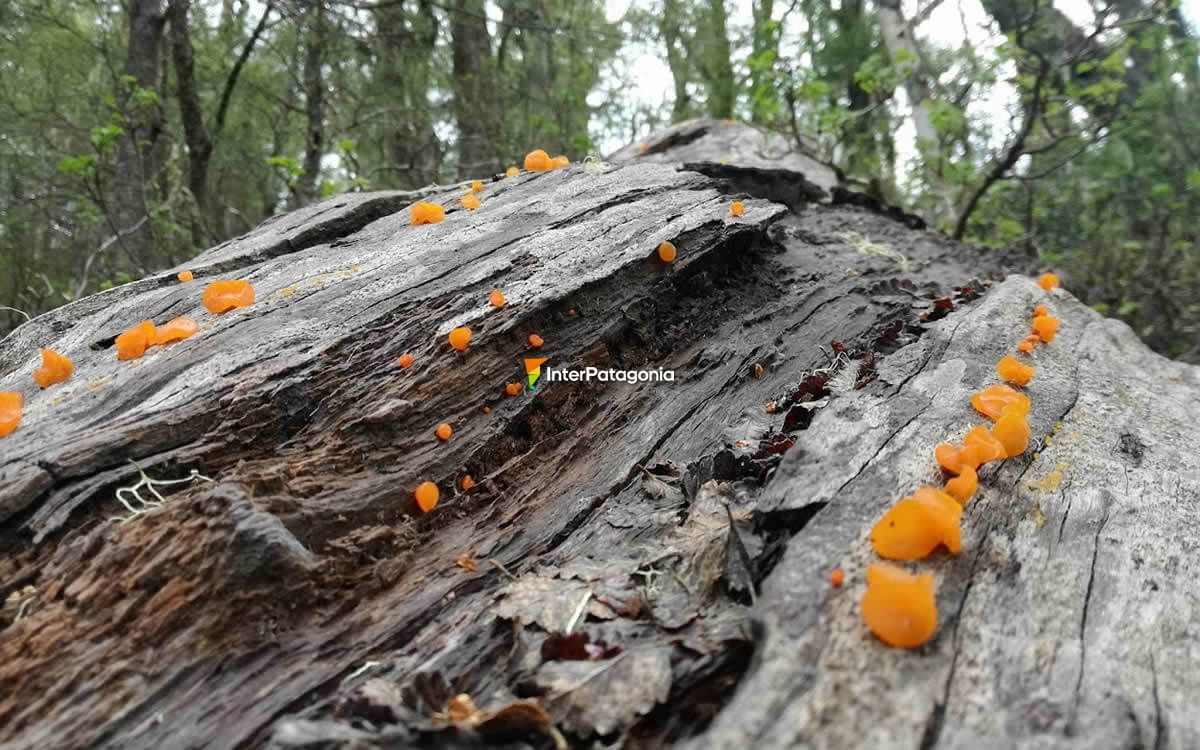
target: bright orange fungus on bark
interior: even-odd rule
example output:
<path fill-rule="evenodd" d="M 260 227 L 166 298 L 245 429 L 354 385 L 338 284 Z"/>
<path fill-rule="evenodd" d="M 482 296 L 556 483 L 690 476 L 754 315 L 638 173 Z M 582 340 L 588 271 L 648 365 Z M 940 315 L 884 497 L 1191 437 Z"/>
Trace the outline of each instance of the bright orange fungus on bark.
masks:
<path fill-rule="evenodd" d="M 960 503 L 965 504 L 976 492 L 978 484 L 978 476 L 976 470 L 969 466 L 963 466 L 960 474 L 946 483 L 945 492 Z"/>
<path fill-rule="evenodd" d="M 1056 335 L 1059 324 L 1058 318 L 1046 315 L 1034 317 L 1032 324 L 1032 330 L 1043 341 L 1047 343 L 1052 342 Z"/>
<path fill-rule="evenodd" d="M 866 571 L 867 589 L 862 601 L 862 612 L 865 623 L 874 635 L 892 647 L 913 648 L 926 643 L 936 631 L 937 614 L 931 573 L 915 576 L 896 566 L 883 564 L 869 566 Z"/>
<path fill-rule="evenodd" d="M 739 201 L 736 201 L 731 204 L 731 210 L 732 216 L 736 217 L 740 217 L 744 215 L 745 208 L 743 203 Z"/>
<path fill-rule="evenodd" d="M 1054 273 L 1046 273 L 1039 276 L 1038 283 L 1041 288 L 1046 291 L 1050 291 L 1058 287 L 1060 283 L 1059 278 Z"/>
<path fill-rule="evenodd" d="M 1028 413 L 1030 403 L 1028 397 L 1009 386 L 1000 384 L 990 386 L 973 395 L 971 401 L 973 407 L 980 413 L 994 420 L 999 418 L 1005 408 L 1011 404 L 1018 404 L 1023 413 Z"/>
<path fill-rule="evenodd" d="M 1008 355 L 997 362 L 997 371 L 1000 378 L 1005 381 L 1017 385 L 1024 386 L 1028 384 L 1034 376 L 1035 368 L 1022 363 L 1014 357 Z"/>
<path fill-rule="evenodd" d="M 471 187 L 471 192 L 476 193 L 481 192 L 484 187 L 483 182 L 479 180 L 473 180 Z"/>
<path fill-rule="evenodd" d="M 1033 315 L 1035 316 L 1047 315 L 1048 313 L 1047 306 L 1040 304 L 1034 307 Z"/>
<path fill-rule="evenodd" d="M 503 307 L 506 303 L 506 298 L 500 290 L 492 290 L 489 296 L 489 304 L 494 307 L 499 308 Z"/>
<path fill-rule="evenodd" d="M 156 339 L 156 329 L 152 321 L 147 320 L 142 322 L 116 337 L 115 346 L 119 360 L 130 360 L 140 358 Z"/>
<path fill-rule="evenodd" d="M 0 392 L 0 437 L 4 437 L 15 431 L 20 424 L 22 415 L 23 397 L 21 393 L 15 392 Z"/>
<path fill-rule="evenodd" d="M 420 484 L 414 492 L 415 499 L 419 507 L 423 512 L 427 513 L 431 511 L 437 506 L 440 494 L 439 490 L 436 484 L 430 481 L 427 481 Z"/>
<path fill-rule="evenodd" d="M 660 260 L 665 263 L 673 263 L 677 256 L 677 250 L 673 243 L 669 242 L 662 242 L 657 249 L 657 254 Z"/>
<path fill-rule="evenodd" d="M 450 425 L 446 423 L 441 423 L 436 427 L 435 433 L 438 438 L 443 441 L 448 441 L 452 434 L 452 429 Z"/>
<path fill-rule="evenodd" d="M 412 365 L 415 359 L 411 354 L 406 352 L 399 357 L 397 361 L 398 366 L 404 369 L 406 369 Z"/>
<path fill-rule="evenodd" d="M 1017 350 L 1023 353 L 1030 353 L 1034 351 L 1034 344 L 1028 341 L 1021 341 L 1017 346 Z"/>
<path fill-rule="evenodd" d="M 464 208 L 473 211 L 477 209 L 481 206 L 481 201 L 473 193 L 469 193 L 462 197 L 460 202 Z"/>
<path fill-rule="evenodd" d="M 199 325 L 190 317 L 180 316 L 157 328 L 153 345 L 162 345 L 186 339 L 199 332 Z"/>
<path fill-rule="evenodd" d="M 527 171 L 546 171 L 554 168 L 553 163 L 547 152 L 541 149 L 537 149 L 528 153 L 524 159 L 524 169 Z"/>
<path fill-rule="evenodd" d="M 511 397 L 517 396 L 521 391 L 522 387 L 520 383 L 514 383 L 508 383 L 505 388 L 506 394 Z"/>
<path fill-rule="evenodd" d="M 992 430 L 993 434 L 999 442 L 1003 444 L 1008 458 L 1018 456 L 1026 450 L 1031 433 L 1025 413 L 1019 412 L 1015 406 L 1006 409 L 1002 415 L 996 422 Z"/>
<path fill-rule="evenodd" d="M 468 491 L 475 486 L 475 482 L 472 477 L 468 474 L 469 475 L 464 475 L 461 481 L 461 486 L 464 491 Z"/>
<path fill-rule="evenodd" d="M 193 280 L 194 276 L 193 272 L 189 270 L 185 270 L 177 274 L 177 279 L 181 282 L 189 282 Z"/>
<path fill-rule="evenodd" d="M 922 487 L 911 496 L 902 499 L 887 512 L 873 528 L 870 535 L 872 546 L 881 557 L 896 560 L 914 560 L 926 557 L 939 545 L 943 545 L 952 553 L 958 553 L 961 549 L 960 523 L 962 508 L 951 496 L 936 488 Z"/>
<path fill-rule="evenodd" d="M 844 582 L 844 572 L 840 569 L 832 569 L 830 578 L 832 587 L 838 588 L 842 586 Z"/>
<path fill-rule="evenodd" d="M 445 210 L 442 205 L 425 202 L 416 202 L 411 209 L 411 224 L 415 226 L 440 223 L 444 220 L 445 214 Z"/>
<path fill-rule="evenodd" d="M 255 292 L 252 286 L 245 280 L 224 280 L 210 283 L 205 289 L 202 299 L 204 305 L 208 311 L 214 314 L 221 314 L 236 308 L 250 307 L 255 301 Z"/>
<path fill-rule="evenodd" d="M 471 328 L 465 327 L 459 327 L 454 329 L 449 333 L 448 338 L 450 344 L 455 350 L 462 351 L 468 347 L 472 334 Z"/>
<path fill-rule="evenodd" d="M 544 343 L 544 339 L 540 335 L 536 334 L 530 334 L 528 337 L 528 343 L 530 347 L 535 348 L 541 348 Z"/>
<path fill-rule="evenodd" d="M 66 381 L 71 375 L 73 371 L 73 364 L 70 359 L 49 349 L 42 349 L 42 365 L 33 371 L 33 378 L 36 384 L 43 389 L 55 384 Z"/>
<path fill-rule="evenodd" d="M 552 160 L 554 168 L 564 168 L 569 166 L 570 162 L 569 158 L 565 155 L 558 155 Z"/>

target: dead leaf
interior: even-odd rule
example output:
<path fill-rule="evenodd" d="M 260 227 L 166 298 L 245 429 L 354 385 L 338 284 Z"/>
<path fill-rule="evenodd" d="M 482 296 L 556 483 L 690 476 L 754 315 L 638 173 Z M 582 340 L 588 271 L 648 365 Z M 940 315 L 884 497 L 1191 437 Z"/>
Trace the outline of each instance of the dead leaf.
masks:
<path fill-rule="evenodd" d="M 509 584 L 503 591 L 503 599 L 494 609 L 495 614 L 500 618 L 536 624 L 548 632 L 566 632 L 572 623 L 580 604 L 591 593 L 587 583 L 579 580 L 550 578 L 534 574 L 527 574 Z"/>
<path fill-rule="evenodd" d="M 619 729 L 626 729 L 669 696 L 672 678 L 670 647 L 654 647 L 629 651 L 604 662 L 570 661 L 549 662 L 542 665 L 536 676 L 536 683 L 547 692 L 546 703 L 552 713 L 568 731 L 584 735 L 594 733 L 607 735 Z"/>
<path fill-rule="evenodd" d="M 593 661 L 613 658 L 624 650 L 618 645 L 610 645 L 600 639 L 592 643 L 589 633 L 582 631 L 576 631 L 569 634 L 550 634 L 543 642 L 540 650 L 542 659 L 548 661 L 558 660 L 575 661 Z"/>

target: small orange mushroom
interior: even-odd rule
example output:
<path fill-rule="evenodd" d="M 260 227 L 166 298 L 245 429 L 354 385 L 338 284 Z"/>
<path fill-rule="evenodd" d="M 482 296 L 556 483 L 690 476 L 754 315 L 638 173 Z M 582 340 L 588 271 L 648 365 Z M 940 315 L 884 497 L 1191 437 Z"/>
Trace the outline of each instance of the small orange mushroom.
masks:
<path fill-rule="evenodd" d="M 185 316 L 180 316 L 157 328 L 153 345 L 163 345 L 186 339 L 196 334 L 199 330 L 199 326 L 192 318 Z"/>
<path fill-rule="evenodd" d="M 18 392 L 0 392 L 0 437 L 4 437 L 15 431 L 19 426 L 22 418 L 23 396 Z"/>
<path fill-rule="evenodd" d="M 1026 450 L 1031 434 L 1031 430 L 1027 422 L 1027 415 L 1019 411 L 1013 406 L 1005 410 L 992 428 L 992 432 L 995 437 L 1005 448 L 1005 457 L 1010 458 L 1020 455 Z"/>
<path fill-rule="evenodd" d="M 522 387 L 520 383 L 513 382 L 506 384 L 505 391 L 508 396 L 514 397 L 520 394 Z"/>
<path fill-rule="evenodd" d="M 867 626 L 874 635 L 891 647 L 914 648 L 927 642 L 934 634 L 938 622 L 932 574 L 913 575 L 896 566 L 881 564 L 869 566 L 866 571 L 867 589 L 862 600 L 862 615 Z"/>
<path fill-rule="evenodd" d="M 971 401 L 973 407 L 980 413 L 994 420 L 998 419 L 1006 407 L 1012 404 L 1016 404 L 1023 409 L 1023 413 L 1028 413 L 1030 402 L 1027 396 L 1006 385 L 989 386 L 973 395 Z"/>
<path fill-rule="evenodd" d="M 844 571 L 838 568 L 836 568 L 831 571 L 830 579 L 831 585 L 835 588 L 840 588 L 844 582 Z"/>
<path fill-rule="evenodd" d="M 452 427 L 447 423 L 441 423 L 436 428 L 435 433 L 438 439 L 442 441 L 448 441 L 452 434 Z"/>
<path fill-rule="evenodd" d="M 978 476 L 975 468 L 968 466 L 963 466 L 960 475 L 948 481 L 945 487 L 945 492 L 960 503 L 965 504 L 976 492 L 978 484 Z"/>
<path fill-rule="evenodd" d="M 481 407 L 481 409 L 482 413 L 486 414 L 490 414 L 492 410 L 490 406 L 485 404 L 485 405 Z"/>
<path fill-rule="evenodd" d="M 73 363 L 69 358 L 45 347 L 42 351 L 42 365 L 33 371 L 33 379 L 40 388 L 44 389 L 52 385 L 66 381 L 73 372 Z"/>
<path fill-rule="evenodd" d="M 1058 276 L 1053 273 L 1043 273 L 1038 279 L 1039 286 L 1044 290 L 1048 292 L 1060 286 L 1060 282 Z"/>
<path fill-rule="evenodd" d="M 1017 346 L 1017 350 L 1023 353 L 1032 353 L 1035 347 L 1033 343 L 1026 341 L 1021 341 Z"/>
<path fill-rule="evenodd" d="M 674 262 L 677 256 L 677 251 L 675 245 L 668 241 L 663 241 L 657 248 L 657 255 L 662 262 L 670 264 Z"/>
<path fill-rule="evenodd" d="M 945 546 L 951 553 L 957 554 L 961 549 L 961 535 L 960 526 L 962 507 L 950 495 L 936 488 L 923 487 L 893 506 L 872 529 L 870 537 L 873 548 L 882 557 L 895 560 L 914 560 L 926 557 L 939 545 Z"/>
<path fill-rule="evenodd" d="M 1033 313 L 1034 317 L 1038 316 L 1047 315 L 1048 311 L 1046 305 L 1040 304 L 1035 306 Z"/>
<path fill-rule="evenodd" d="M 988 462 L 1004 458 L 1004 447 L 991 433 L 985 426 L 979 425 L 968 431 L 963 441 L 964 449 L 971 451 L 973 461 L 970 465 L 976 469 L 981 465 Z"/>
<path fill-rule="evenodd" d="M 477 193 L 483 190 L 484 186 L 483 182 L 479 180 L 474 180 L 471 185 L 471 193 Z"/>
<path fill-rule="evenodd" d="M 440 205 L 422 201 L 414 204 L 411 209 L 411 224 L 414 226 L 441 223 L 445 217 L 445 211 L 444 207 Z"/>
<path fill-rule="evenodd" d="M 503 293 L 499 289 L 495 290 L 492 290 L 489 295 L 489 304 L 494 307 L 499 308 L 503 307 L 506 303 L 506 299 Z"/>
<path fill-rule="evenodd" d="M 412 365 L 415 359 L 411 354 L 406 352 L 399 357 L 397 361 L 398 366 L 403 369 L 406 369 Z"/>
<path fill-rule="evenodd" d="M 552 163 L 555 169 L 568 167 L 570 164 L 569 158 L 565 155 L 560 155 L 553 158 Z"/>
<path fill-rule="evenodd" d="M 463 207 L 469 210 L 473 211 L 477 209 L 481 206 L 481 200 L 472 193 L 468 193 L 461 198 L 460 201 Z"/>
<path fill-rule="evenodd" d="M 133 327 L 115 338 L 115 346 L 119 360 L 130 360 L 140 358 L 156 339 L 156 329 L 152 321 L 146 320 Z"/>
<path fill-rule="evenodd" d="M 547 152 L 541 149 L 537 149 L 528 153 L 524 159 L 524 169 L 527 171 L 546 171 L 553 168 L 553 163 Z"/>
<path fill-rule="evenodd" d="M 436 484 L 430 481 L 425 481 L 418 486 L 414 492 L 415 499 L 419 507 L 423 512 L 427 513 L 431 511 L 437 506 L 440 494 L 439 490 Z"/>
<path fill-rule="evenodd" d="M 181 282 L 191 282 L 194 278 L 193 272 L 189 270 L 185 270 L 177 274 L 177 279 Z"/>
<path fill-rule="evenodd" d="M 744 215 L 745 208 L 743 203 L 740 201 L 734 201 L 731 205 L 731 212 L 732 216 L 736 217 L 740 217 Z"/>
<path fill-rule="evenodd" d="M 1026 386 L 1034 376 L 1035 368 L 1024 364 L 1011 355 L 1007 355 L 997 362 L 997 371 L 1001 380 L 1020 386 Z"/>
<path fill-rule="evenodd" d="M 511 166 L 507 168 L 505 175 L 509 177 L 514 177 L 519 175 L 520 171 L 518 167 L 514 166 Z"/>
<path fill-rule="evenodd" d="M 202 299 L 204 305 L 208 311 L 214 314 L 222 314 L 236 308 L 250 307 L 255 301 L 255 291 L 251 284 L 244 280 L 223 280 L 210 283 L 205 289 Z"/>
<path fill-rule="evenodd" d="M 639 155 L 643 155 L 647 153 L 649 149 L 649 143 L 641 143 L 638 150 Z"/>
<path fill-rule="evenodd" d="M 470 474 L 464 475 L 461 481 L 461 486 L 464 491 L 468 491 L 475 486 L 475 482 L 471 476 Z"/>
<path fill-rule="evenodd" d="M 1047 343 L 1052 342 L 1056 335 L 1059 324 L 1058 318 L 1046 315 L 1034 317 L 1032 324 L 1032 330 L 1041 340 Z"/>
<path fill-rule="evenodd" d="M 544 339 L 538 334 L 535 333 L 528 336 L 528 342 L 529 346 L 536 349 L 541 348 L 544 344 Z"/>
<path fill-rule="evenodd" d="M 472 335 L 472 330 L 468 327 L 458 327 L 449 332 L 448 338 L 450 345 L 455 349 L 459 351 L 465 350 L 468 346 Z"/>

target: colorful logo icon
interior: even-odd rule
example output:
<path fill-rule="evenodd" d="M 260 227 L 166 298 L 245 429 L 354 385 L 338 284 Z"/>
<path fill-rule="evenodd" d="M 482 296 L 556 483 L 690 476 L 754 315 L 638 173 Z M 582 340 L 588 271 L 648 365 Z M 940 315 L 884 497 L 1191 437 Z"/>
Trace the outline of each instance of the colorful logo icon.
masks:
<path fill-rule="evenodd" d="M 541 375 L 541 365 L 548 361 L 548 358 L 528 358 L 524 360 L 528 378 L 529 387 L 531 390 L 536 388 L 536 383 Z"/>

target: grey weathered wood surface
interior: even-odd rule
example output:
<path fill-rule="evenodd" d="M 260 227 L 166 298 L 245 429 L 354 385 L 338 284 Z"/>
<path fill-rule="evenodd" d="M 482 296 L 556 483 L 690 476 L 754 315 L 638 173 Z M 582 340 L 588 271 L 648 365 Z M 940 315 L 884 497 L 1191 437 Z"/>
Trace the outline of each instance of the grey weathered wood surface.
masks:
<path fill-rule="evenodd" d="M 409 227 L 409 192 L 344 196 L 277 219 L 194 260 L 195 283 L 179 285 L 172 271 L 81 300 L 23 325 L 0 344 L 0 389 L 26 393 L 25 424 L 0 444 L 0 595 L 27 603 L 0 618 L 0 747 L 278 747 L 551 746 L 548 731 L 521 734 L 507 712 L 472 728 L 430 722 L 452 693 L 468 692 L 482 709 L 527 708 L 519 699 L 539 695 L 550 719 L 578 747 L 596 730 L 633 747 L 1193 747 L 1199 744 L 1196 561 L 1200 374 L 1149 352 L 1127 329 L 1058 292 L 1049 301 L 1064 323 L 1058 340 L 1038 352 L 1031 418 L 1036 435 L 1055 434 L 1039 452 L 988 470 L 964 517 L 964 553 L 919 564 L 937 573 L 940 625 L 933 641 L 913 653 L 887 649 L 869 636 L 857 615 L 870 526 L 892 500 L 935 478 L 931 447 L 976 423 L 966 398 L 994 380 L 993 363 L 1019 340 L 1042 293 L 1024 276 L 990 284 L 1028 262 L 1000 252 L 970 249 L 858 205 L 813 168 L 790 189 L 779 173 L 797 164 L 755 164 L 754 132 L 709 121 L 685 154 L 625 155 L 603 176 L 572 169 L 489 182 L 477 213 L 458 208 L 459 188 L 422 193 L 451 209 L 443 225 Z M 673 368 L 675 383 L 549 384 L 510 400 L 502 386 L 524 380 L 525 335 L 538 331 L 552 364 Z M 878 358 L 853 388 L 821 398 L 812 412 L 786 402 L 813 370 L 829 366 L 831 339 Z M 141 319 L 199 318 L 201 334 L 133 363 L 117 363 L 110 338 Z M 194 468 L 218 481 L 173 489 L 163 511 L 121 524 L 114 489 L 138 481 L 133 461 L 154 478 L 181 478 Z M 547 632 L 573 628 L 624 651 L 598 663 L 542 659 Z M 199 306 L 204 282 L 247 277 L 259 293 L 255 307 L 213 318 Z M 72 356 L 77 374 L 69 383 L 38 394 L 29 379 L 42 345 Z M 920 317 L 956 285 L 986 290 L 935 322 Z M 430 515 L 417 514 L 410 491 L 425 478 L 442 486 L 442 504 Z M 450 351 L 444 333 L 464 322 L 476 331 L 467 353 Z M 650 256 L 664 238 L 679 245 L 680 260 L 668 270 Z M 486 305 L 494 286 L 510 300 L 500 312 Z M 442 420 L 456 428 L 448 445 L 432 437 Z M 830 589 L 829 569 L 846 569 L 847 586 Z M 454 488 L 468 471 L 480 483 L 467 494 Z M 392 364 L 406 350 L 418 358 L 409 371 Z M 748 205 L 741 220 L 727 213 L 734 196 Z M 474 572 L 454 564 L 464 554 L 478 562 Z M 795 440 L 781 458 L 767 448 Z"/>

